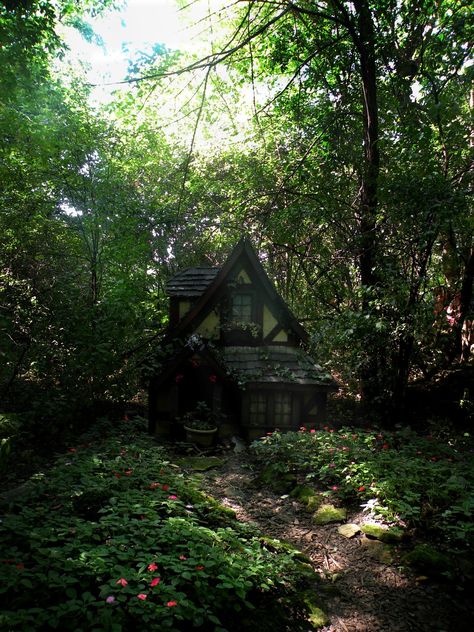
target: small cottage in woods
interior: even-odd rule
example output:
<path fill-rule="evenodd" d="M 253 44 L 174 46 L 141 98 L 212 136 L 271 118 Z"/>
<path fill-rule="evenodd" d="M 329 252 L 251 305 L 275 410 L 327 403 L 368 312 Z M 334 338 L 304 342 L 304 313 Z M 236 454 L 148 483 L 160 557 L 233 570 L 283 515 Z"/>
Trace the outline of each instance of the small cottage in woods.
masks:
<path fill-rule="evenodd" d="M 324 421 L 327 393 L 335 388 L 334 382 L 304 350 L 308 335 L 273 286 L 249 241 L 242 238 L 221 268 L 196 267 L 183 270 L 168 282 L 167 290 L 170 300 L 170 319 L 168 333 L 161 349 L 162 355 L 157 372 L 151 379 L 149 397 L 150 433 L 179 438 L 182 428 L 179 419 L 196 409 L 202 401 L 221 419 L 219 433 L 221 437 L 239 434 L 252 439 L 276 428 L 283 430 L 296 429 L 303 425 L 308 427 Z"/>

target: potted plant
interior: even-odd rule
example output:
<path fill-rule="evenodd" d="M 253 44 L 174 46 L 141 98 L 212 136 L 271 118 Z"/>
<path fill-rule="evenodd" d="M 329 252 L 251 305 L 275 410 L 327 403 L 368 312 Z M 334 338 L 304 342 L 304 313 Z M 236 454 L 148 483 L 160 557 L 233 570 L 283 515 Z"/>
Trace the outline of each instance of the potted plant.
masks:
<path fill-rule="evenodd" d="M 208 447 L 212 445 L 218 429 L 218 415 L 211 410 L 205 402 L 198 402 L 196 408 L 181 417 L 181 421 L 185 430 L 187 441 L 203 447 Z"/>

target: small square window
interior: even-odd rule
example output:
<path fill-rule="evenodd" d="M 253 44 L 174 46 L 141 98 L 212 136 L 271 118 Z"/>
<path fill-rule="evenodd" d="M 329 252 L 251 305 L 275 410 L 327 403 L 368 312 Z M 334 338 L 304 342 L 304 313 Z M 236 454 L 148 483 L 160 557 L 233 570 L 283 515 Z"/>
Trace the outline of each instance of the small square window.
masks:
<path fill-rule="evenodd" d="M 242 294 L 238 293 L 240 294 L 235 294 L 232 298 L 232 309 L 231 318 L 233 321 L 244 322 L 252 322 L 252 296 L 249 294 Z"/>

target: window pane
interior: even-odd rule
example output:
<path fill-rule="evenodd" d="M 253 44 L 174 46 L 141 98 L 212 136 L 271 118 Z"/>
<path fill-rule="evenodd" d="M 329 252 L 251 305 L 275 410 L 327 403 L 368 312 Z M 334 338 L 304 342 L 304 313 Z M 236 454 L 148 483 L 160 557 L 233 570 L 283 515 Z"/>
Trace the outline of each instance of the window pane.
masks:
<path fill-rule="evenodd" d="M 248 322 L 252 320 L 252 296 L 248 294 L 237 294 L 232 297 L 232 319 L 238 321 L 244 322 Z"/>
<path fill-rule="evenodd" d="M 256 426 L 261 425 L 265 425 L 266 421 L 266 417 L 267 401 L 266 395 L 262 393 L 250 393 L 249 416 L 249 423 Z"/>
<path fill-rule="evenodd" d="M 274 417 L 275 425 L 288 425 L 291 423 L 292 409 L 292 401 L 291 394 L 285 393 L 276 393 L 274 397 Z"/>

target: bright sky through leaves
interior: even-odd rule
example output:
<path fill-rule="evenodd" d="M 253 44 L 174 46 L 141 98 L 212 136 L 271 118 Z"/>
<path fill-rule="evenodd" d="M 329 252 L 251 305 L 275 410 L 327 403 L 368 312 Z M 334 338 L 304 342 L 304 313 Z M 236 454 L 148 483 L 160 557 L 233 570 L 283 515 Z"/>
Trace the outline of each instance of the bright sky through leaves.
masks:
<path fill-rule="evenodd" d="M 71 51 L 71 57 L 91 65 L 87 74 L 90 81 L 97 84 L 118 82 L 124 79 L 129 59 L 133 59 L 139 51 L 149 50 L 154 44 L 160 43 L 171 49 L 188 49 L 192 46 L 193 35 L 189 27 L 189 22 L 178 9 L 175 0 L 128 0 L 127 5 L 122 11 L 110 11 L 90 22 L 94 31 L 103 41 L 104 46 L 87 43 L 80 34 L 72 29 L 68 29 L 66 38 Z M 187 10 L 186 15 L 192 20 L 193 11 Z"/>

